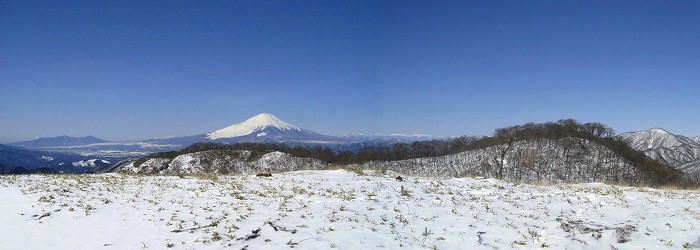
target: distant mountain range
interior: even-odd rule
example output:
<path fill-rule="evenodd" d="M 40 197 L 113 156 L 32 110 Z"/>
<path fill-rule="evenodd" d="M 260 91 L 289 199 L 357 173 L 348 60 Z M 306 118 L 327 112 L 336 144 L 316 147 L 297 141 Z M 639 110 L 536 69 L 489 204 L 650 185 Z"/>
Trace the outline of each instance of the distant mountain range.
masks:
<path fill-rule="evenodd" d="M 152 153 L 181 149 L 195 143 L 212 142 L 232 144 L 242 142 L 267 142 L 284 143 L 294 146 L 309 146 L 320 145 L 333 147 L 339 150 L 352 150 L 371 145 L 377 146 L 388 145 L 401 142 L 408 142 L 431 139 L 429 135 L 406 135 L 402 134 L 382 135 L 355 135 L 335 136 L 319 134 L 311 130 L 300 128 L 284 121 L 271 114 L 263 113 L 239 123 L 208 133 L 188 136 L 150 139 L 136 142 L 111 142 L 91 136 L 83 137 L 72 137 L 64 136 L 45 138 L 15 143 L 9 145 L 30 149 L 78 154 L 87 156 L 108 157 L 119 157 L 124 158 L 134 156 L 141 156 Z"/>
<path fill-rule="evenodd" d="M 700 137 L 688 137 L 674 134 L 660 128 L 653 128 L 648 130 L 637 132 L 632 132 L 621 134 L 620 137 L 628 143 L 635 149 L 642 151 L 647 155 L 652 158 L 662 162 L 696 177 L 700 177 Z"/>
<path fill-rule="evenodd" d="M 31 148 L 53 147 L 68 146 L 76 146 L 92 144 L 103 143 L 109 142 L 92 136 L 82 137 L 70 137 L 64 135 L 64 136 L 41 138 L 29 141 L 25 141 L 9 144 L 12 146 Z"/>

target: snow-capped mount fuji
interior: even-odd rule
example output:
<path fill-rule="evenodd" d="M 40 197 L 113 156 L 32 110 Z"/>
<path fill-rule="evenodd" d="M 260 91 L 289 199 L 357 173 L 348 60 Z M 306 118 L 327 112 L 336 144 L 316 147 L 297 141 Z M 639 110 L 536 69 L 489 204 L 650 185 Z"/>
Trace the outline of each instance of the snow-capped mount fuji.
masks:
<path fill-rule="evenodd" d="M 644 152 L 647 156 L 660 161 L 692 175 L 700 176 L 700 137 L 691 138 L 671 133 L 663 129 L 657 128 L 653 128 L 648 130 L 637 132 L 631 132 L 622 134 L 619 136 L 633 148 Z"/>
<path fill-rule="evenodd" d="M 261 113 L 241 123 L 234 124 L 228 127 L 207 134 L 207 138 L 212 140 L 232 138 L 250 135 L 254 134 L 258 137 L 264 137 L 270 135 L 268 132 L 272 132 L 272 134 L 285 134 L 298 132 L 302 132 L 301 128 L 295 126 L 285 122 L 273 115 L 268 113 Z"/>
<path fill-rule="evenodd" d="M 319 134 L 310 130 L 301 128 L 286 122 L 269 113 L 261 113 L 242 122 L 215 131 L 210 133 L 206 134 L 206 139 L 217 142 L 291 142 L 318 143 L 335 143 L 339 142 L 338 138 L 330 136 Z"/>

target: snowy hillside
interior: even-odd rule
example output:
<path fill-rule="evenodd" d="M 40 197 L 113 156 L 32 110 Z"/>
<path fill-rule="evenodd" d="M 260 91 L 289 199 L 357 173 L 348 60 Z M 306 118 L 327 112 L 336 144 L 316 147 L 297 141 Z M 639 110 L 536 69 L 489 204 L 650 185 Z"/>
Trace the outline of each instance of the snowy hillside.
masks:
<path fill-rule="evenodd" d="M 244 150 L 208 150 L 206 151 L 185 154 L 177 156 L 173 159 L 165 158 L 150 158 L 142 160 L 142 162 L 135 160 L 120 163 L 113 171 L 120 172 L 143 173 L 176 174 L 182 173 L 191 174 L 216 173 L 216 174 L 241 173 L 278 172 L 311 169 L 323 169 L 327 168 L 328 164 L 319 160 L 307 158 L 302 158 L 296 157 L 280 152 L 272 152 L 259 155 L 256 152 Z"/>
<path fill-rule="evenodd" d="M 693 138 L 673 134 L 662 129 L 656 128 L 638 132 L 625 133 L 619 136 L 634 148 L 643 152 L 652 158 L 670 165 L 689 174 L 700 177 L 700 144 L 697 137 Z"/>
<path fill-rule="evenodd" d="M 91 175 L 56 175 L 0 176 L 0 226 L 0 248 L 30 249 L 280 249 L 293 247 L 300 249 L 506 249 L 514 248 L 585 249 L 667 249 L 700 248 L 700 236 L 696 233 L 700 225 L 700 191 L 675 191 L 590 184 L 546 186 L 517 185 L 492 179 L 403 177 L 403 182 L 397 181 L 391 171 L 386 175 L 373 172 L 363 176 L 342 170 L 330 171 L 306 171 L 277 174 L 270 178 L 250 176 L 223 176 L 216 178 L 202 178 L 170 176 L 136 176 L 113 174 Z"/>
<path fill-rule="evenodd" d="M 364 167 L 386 169 L 404 173 L 431 176 L 451 176 L 455 177 L 470 176 L 480 176 L 500 178 L 531 182 L 598 182 L 635 184 L 640 180 L 645 183 L 651 180 L 645 180 L 641 172 L 625 159 L 599 144 L 582 139 L 575 138 L 553 139 L 533 139 L 518 141 L 508 148 L 503 145 L 438 157 L 421 158 L 395 161 L 377 161 L 364 163 Z"/>

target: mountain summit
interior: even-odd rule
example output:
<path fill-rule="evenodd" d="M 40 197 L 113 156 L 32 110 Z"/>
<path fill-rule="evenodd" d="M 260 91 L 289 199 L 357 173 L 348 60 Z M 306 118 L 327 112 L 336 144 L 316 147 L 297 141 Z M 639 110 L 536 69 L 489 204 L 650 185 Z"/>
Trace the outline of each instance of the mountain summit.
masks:
<path fill-rule="evenodd" d="M 207 134 L 207 138 L 213 140 L 225 138 L 232 138 L 250 135 L 257 132 L 256 136 L 262 137 L 268 134 L 264 131 L 270 129 L 279 130 L 276 132 L 291 131 L 297 131 L 301 133 L 302 129 L 291 124 L 287 123 L 273 115 L 268 113 L 261 113 L 241 123 L 231 125 L 231 126 Z"/>

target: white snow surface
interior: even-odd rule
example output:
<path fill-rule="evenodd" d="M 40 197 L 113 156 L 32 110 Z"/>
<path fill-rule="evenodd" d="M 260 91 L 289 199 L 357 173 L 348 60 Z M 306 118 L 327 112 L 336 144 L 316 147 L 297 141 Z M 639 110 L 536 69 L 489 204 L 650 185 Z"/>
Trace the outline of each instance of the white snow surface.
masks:
<path fill-rule="evenodd" d="M 186 176 L 141 176 L 114 174 L 88 175 L 38 175 L 0 176 L 0 243 L 0 249 L 221 249 L 279 249 L 293 247 L 300 249 L 492 249 L 496 248 L 605 249 L 675 249 L 700 247 L 700 235 L 696 234 L 700 226 L 700 191 L 610 186 L 598 183 L 548 186 L 514 184 L 492 179 L 476 178 L 434 178 L 403 176 L 404 182 L 397 181 L 393 172 L 383 174 L 368 171 L 363 175 L 342 170 L 277 173 L 271 177 L 241 176 L 196 177 Z"/>
<path fill-rule="evenodd" d="M 231 125 L 231 126 L 218 130 L 208 134 L 207 137 L 212 140 L 224 138 L 233 138 L 252 134 L 263 129 L 272 127 L 287 131 L 292 130 L 301 131 L 300 128 L 285 122 L 271 114 L 265 113 L 261 113 L 241 123 Z"/>

